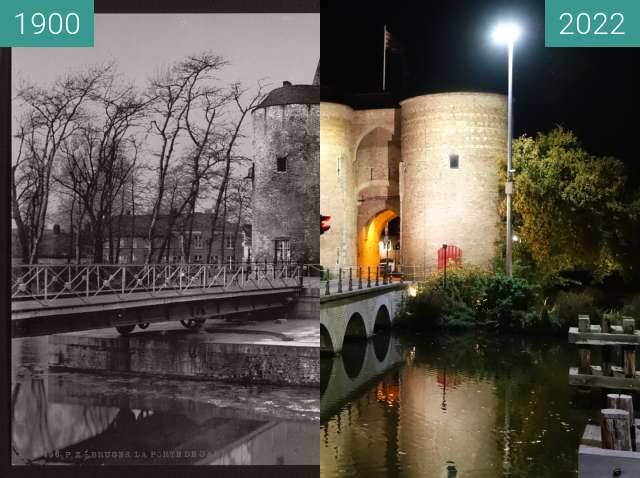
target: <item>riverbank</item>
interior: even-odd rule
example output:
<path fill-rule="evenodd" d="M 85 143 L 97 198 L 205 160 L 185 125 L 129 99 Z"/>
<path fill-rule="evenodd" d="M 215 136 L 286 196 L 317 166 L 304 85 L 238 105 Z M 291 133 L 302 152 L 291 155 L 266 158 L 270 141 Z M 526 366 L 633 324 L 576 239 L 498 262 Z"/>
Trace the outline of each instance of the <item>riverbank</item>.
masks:
<path fill-rule="evenodd" d="M 237 323 L 210 319 L 200 331 L 185 330 L 179 323 L 172 322 L 153 324 L 147 329 L 123 337 L 112 329 L 104 329 L 53 335 L 49 339 L 49 364 L 57 370 L 72 370 L 153 375 L 177 378 L 215 380 L 245 383 L 298 386 L 318 386 L 320 382 L 319 353 L 319 333 L 317 322 L 306 320 L 283 320 Z"/>

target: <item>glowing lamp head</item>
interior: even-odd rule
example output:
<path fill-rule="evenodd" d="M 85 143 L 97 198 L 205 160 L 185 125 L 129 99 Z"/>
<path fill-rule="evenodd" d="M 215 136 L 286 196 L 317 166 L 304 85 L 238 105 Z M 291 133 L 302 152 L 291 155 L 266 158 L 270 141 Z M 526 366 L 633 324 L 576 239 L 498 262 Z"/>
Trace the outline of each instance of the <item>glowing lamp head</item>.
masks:
<path fill-rule="evenodd" d="M 516 23 L 510 22 L 498 24 L 493 31 L 492 36 L 493 40 L 497 43 L 506 44 L 513 44 L 519 37 L 521 33 L 520 27 Z"/>

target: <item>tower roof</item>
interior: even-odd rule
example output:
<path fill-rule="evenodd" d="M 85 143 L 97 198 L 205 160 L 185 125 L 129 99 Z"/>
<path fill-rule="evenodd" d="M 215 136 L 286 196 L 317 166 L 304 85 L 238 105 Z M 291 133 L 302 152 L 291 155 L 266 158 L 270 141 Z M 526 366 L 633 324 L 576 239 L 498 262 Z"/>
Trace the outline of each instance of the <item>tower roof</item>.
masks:
<path fill-rule="evenodd" d="M 320 104 L 320 89 L 318 85 L 293 85 L 288 82 L 284 82 L 282 87 L 272 90 L 260 104 L 256 108 L 278 105 L 297 104 Z"/>

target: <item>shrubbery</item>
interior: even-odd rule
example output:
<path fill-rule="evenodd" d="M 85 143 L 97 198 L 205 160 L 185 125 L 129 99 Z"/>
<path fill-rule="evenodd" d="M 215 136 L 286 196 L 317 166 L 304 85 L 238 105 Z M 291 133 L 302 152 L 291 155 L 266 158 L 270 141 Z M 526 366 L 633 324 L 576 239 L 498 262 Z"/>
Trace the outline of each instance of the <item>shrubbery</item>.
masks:
<path fill-rule="evenodd" d="M 441 274 L 435 274 L 419 285 L 416 296 L 407 301 L 406 313 L 411 319 L 412 324 L 422 327 L 468 328 L 482 326 L 497 328 L 502 331 L 525 331 L 541 333 L 558 329 L 559 323 L 547 311 L 544 305 L 536 311 L 536 304 L 538 299 L 537 288 L 521 278 L 510 278 L 504 275 L 491 273 L 476 269 L 454 269 L 448 273 L 446 287 Z"/>

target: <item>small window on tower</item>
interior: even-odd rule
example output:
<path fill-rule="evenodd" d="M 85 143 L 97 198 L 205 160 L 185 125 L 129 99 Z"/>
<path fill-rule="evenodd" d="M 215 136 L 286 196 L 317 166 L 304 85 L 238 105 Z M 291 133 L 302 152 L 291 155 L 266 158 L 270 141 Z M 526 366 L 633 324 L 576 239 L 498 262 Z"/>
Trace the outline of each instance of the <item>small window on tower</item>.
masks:
<path fill-rule="evenodd" d="M 286 172 L 287 168 L 287 157 L 285 156 L 283 157 L 277 157 L 277 171 L 280 172 Z"/>
<path fill-rule="evenodd" d="M 450 168 L 454 169 L 458 169 L 459 167 L 459 155 L 457 154 L 450 154 L 449 157 L 450 164 Z"/>

